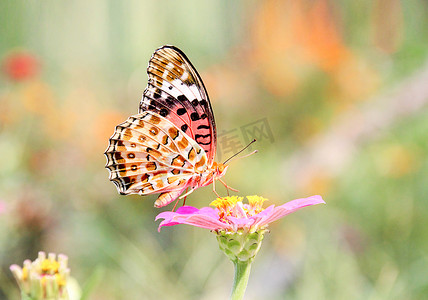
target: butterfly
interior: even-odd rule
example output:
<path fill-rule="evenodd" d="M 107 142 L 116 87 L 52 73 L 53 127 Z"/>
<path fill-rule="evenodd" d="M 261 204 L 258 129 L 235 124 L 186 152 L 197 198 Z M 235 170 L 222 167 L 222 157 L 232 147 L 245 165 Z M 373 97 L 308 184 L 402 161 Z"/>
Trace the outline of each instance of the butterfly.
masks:
<path fill-rule="evenodd" d="M 131 116 L 124 122 L 116 126 L 115 131 L 109 141 L 109 145 L 104 154 L 107 158 L 106 167 L 109 171 L 109 179 L 115 184 L 119 194 L 138 194 L 143 195 L 160 194 L 155 203 L 155 207 L 162 207 L 177 199 L 187 189 L 190 190 L 180 197 L 186 196 L 198 188 L 213 183 L 213 189 L 215 193 L 215 180 L 219 180 L 225 184 L 220 178 L 225 175 L 228 166 L 214 161 L 216 150 L 216 126 L 213 112 L 207 92 L 200 76 L 184 53 L 176 47 L 167 45 L 156 50 L 150 59 L 147 71 L 148 77 L 148 83 L 139 106 L 138 114 Z"/>

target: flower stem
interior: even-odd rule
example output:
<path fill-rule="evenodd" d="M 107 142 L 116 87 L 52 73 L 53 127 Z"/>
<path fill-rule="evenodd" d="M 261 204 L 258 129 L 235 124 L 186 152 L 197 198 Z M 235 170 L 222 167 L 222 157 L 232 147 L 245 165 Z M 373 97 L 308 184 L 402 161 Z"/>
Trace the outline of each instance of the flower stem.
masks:
<path fill-rule="evenodd" d="M 230 300 L 239 300 L 243 299 L 248 282 L 249 277 L 251 269 L 251 261 L 249 260 L 245 261 L 241 261 L 237 260 L 233 262 L 235 271 L 234 277 L 234 281 Z"/>

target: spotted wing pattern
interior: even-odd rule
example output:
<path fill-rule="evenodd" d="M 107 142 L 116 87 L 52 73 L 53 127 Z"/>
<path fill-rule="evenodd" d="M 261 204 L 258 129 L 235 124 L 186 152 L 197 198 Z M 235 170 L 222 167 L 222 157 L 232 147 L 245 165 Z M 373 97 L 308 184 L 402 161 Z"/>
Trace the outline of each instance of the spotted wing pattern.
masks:
<path fill-rule="evenodd" d="M 116 126 L 114 135 L 110 138 L 109 146 L 106 151 L 107 163 L 106 167 L 110 172 L 110 180 L 114 183 L 121 194 L 131 194 L 136 193 L 143 195 L 158 193 L 162 193 L 154 205 L 160 207 L 166 205 L 177 198 L 185 188 L 192 185 L 191 179 L 195 173 L 204 170 L 207 166 L 207 157 L 203 148 L 174 124 L 170 121 L 155 112 L 146 111 L 130 117 L 124 122 Z"/>
<path fill-rule="evenodd" d="M 139 112 L 150 111 L 155 112 L 169 120 L 192 138 L 204 149 L 210 165 L 214 161 L 216 149 L 216 128 L 213 113 L 207 92 L 201 79 L 196 70 L 183 52 L 174 46 L 163 46 L 155 51 L 150 60 L 147 71 L 149 79 L 147 88 L 145 89 L 140 105 Z"/>

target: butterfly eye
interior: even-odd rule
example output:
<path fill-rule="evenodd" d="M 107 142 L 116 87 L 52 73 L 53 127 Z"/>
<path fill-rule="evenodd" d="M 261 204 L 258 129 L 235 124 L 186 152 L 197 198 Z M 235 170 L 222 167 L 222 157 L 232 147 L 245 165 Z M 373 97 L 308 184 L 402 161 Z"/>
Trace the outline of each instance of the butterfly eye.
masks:
<path fill-rule="evenodd" d="M 221 173 L 223 173 L 224 169 L 224 165 L 223 164 L 219 164 L 218 167 L 218 171 Z"/>

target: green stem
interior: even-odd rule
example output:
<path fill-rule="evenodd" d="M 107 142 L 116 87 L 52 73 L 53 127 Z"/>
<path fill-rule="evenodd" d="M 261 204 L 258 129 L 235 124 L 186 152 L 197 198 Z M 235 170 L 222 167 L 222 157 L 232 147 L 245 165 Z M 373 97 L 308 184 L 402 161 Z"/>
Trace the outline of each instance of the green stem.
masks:
<path fill-rule="evenodd" d="M 233 262 L 234 264 L 235 272 L 234 277 L 234 281 L 230 300 L 239 300 L 243 299 L 248 282 L 249 277 L 251 269 L 251 261 L 249 260 L 244 262 L 242 261 L 237 260 Z"/>

